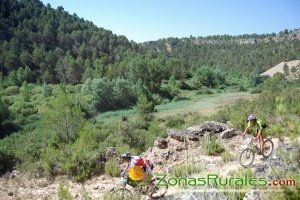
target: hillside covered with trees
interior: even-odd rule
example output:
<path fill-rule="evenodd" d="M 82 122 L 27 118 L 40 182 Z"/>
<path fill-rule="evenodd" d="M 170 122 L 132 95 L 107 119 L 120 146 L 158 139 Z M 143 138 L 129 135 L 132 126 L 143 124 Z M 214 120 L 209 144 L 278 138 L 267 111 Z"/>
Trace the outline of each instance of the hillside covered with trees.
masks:
<path fill-rule="evenodd" d="M 213 67 L 229 73 L 233 72 L 242 75 L 248 75 L 252 73 L 260 73 L 280 62 L 299 58 L 300 43 L 294 32 L 286 30 L 276 36 L 276 34 L 229 36 L 230 35 L 182 38 L 170 38 L 139 44 L 129 40 L 124 36 L 117 36 L 110 31 L 96 26 L 91 22 L 86 21 L 75 14 L 71 15 L 61 7 L 54 9 L 49 5 L 44 5 L 38 0 L 21 1 L 13 0 L 2 0 L 1 4 L 0 21 L 1 26 L 0 47 L 1 51 L 0 62 L 1 76 L 5 85 L 21 85 L 23 81 L 31 82 L 64 83 L 76 84 L 82 83 L 89 78 L 101 78 L 106 77 L 110 79 L 119 78 L 129 78 L 136 75 L 131 73 L 134 60 L 145 57 L 151 59 L 147 62 L 162 69 L 158 73 L 164 72 L 162 79 L 168 79 L 172 75 L 179 79 L 184 79 L 192 76 L 198 66 L 204 66 Z"/>
<path fill-rule="evenodd" d="M 299 58 L 300 42 L 300 29 L 295 29 L 293 32 L 286 29 L 276 35 L 275 33 L 259 35 L 255 34 L 249 35 L 232 36 L 228 35 L 219 35 L 204 37 L 176 38 L 171 38 L 161 39 L 157 41 L 147 42 L 143 43 L 143 45 L 168 57 L 172 57 L 189 60 L 188 61 L 190 65 L 197 64 L 204 65 L 221 69 L 231 73 L 237 73 L 240 75 L 248 75 L 252 73 L 261 73 L 273 66 L 283 61 L 294 60 Z"/>

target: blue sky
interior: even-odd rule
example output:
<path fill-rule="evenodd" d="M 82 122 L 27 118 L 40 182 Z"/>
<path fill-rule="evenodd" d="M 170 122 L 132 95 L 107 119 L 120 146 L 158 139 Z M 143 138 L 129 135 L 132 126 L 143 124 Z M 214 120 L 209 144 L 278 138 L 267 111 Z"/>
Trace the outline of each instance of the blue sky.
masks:
<path fill-rule="evenodd" d="M 180 37 L 217 35 L 230 34 L 228 35 L 275 33 L 288 29 L 300 28 L 300 0 L 41 0 L 45 4 L 50 3 L 52 8 L 62 7 L 71 14 L 75 13 L 80 17 L 93 22 L 96 26 L 111 30 L 114 34 L 126 36 L 130 40 L 137 42 L 151 41 L 169 37 Z"/>

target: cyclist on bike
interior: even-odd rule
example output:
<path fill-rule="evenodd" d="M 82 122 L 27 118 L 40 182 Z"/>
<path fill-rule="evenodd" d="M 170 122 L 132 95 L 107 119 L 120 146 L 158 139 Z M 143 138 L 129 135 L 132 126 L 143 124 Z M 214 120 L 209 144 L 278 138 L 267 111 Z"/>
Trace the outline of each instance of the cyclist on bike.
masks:
<path fill-rule="evenodd" d="M 264 139 L 263 134 L 263 130 L 266 126 L 262 121 L 262 120 L 257 119 L 257 117 L 255 115 L 251 114 L 248 117 L 248 123 L 246 128 L 242 134 L 242 136 L 245 136 L 246 133 L 250 131 L 250 129 L 256 128 L 256 136 L 254 138 L 256 141 L 259 140 L 260 148 L 260 153 L 262 152 L 263 148 L 263 143 Z"/>
<path fill-rule="evenodd" d="M 128 180 L 128 175 L 129 177 L 129 178 L 135 181 L 139 181 L 145 179 L 145 174 L 150 174 L 152 171 L 154 166 L 152 162 L 151 161 L 140 156 L 132 156 L 128 153 L 124 153 L 121 157 L 122 160 L 124 165 L 124 169 L 121 174 L 121 178 L 123 178 L 122 184 L 126 185 L 126 184 Z"/>

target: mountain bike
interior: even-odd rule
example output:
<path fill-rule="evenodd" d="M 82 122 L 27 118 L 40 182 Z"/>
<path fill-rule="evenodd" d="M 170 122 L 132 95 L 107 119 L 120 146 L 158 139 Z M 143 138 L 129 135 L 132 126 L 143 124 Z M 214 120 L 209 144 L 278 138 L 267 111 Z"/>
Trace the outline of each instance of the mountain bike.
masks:
<path fill-rule="evenodd" d="M 274 145 L 271 139 L 267 138 L 263 143 L 263 150 L 261 153 L 259 146 L 254 144 L 254 138 L 251 138 L 250 142 L 248 143 L 247 148 L 242 151 L 239 157 L 239 161 L 240 163 L 243 167 L 247 167 L 251 165 L 253 162 L 255 157 L 255 153 L 256 154 L 262 153 L 261 154 L 265 159 L 269 157 L 272 153 L 273 151 Z"/>
<path fill-rule="evenodd" d="M 140 199 L 144 199 L 148 197 L 151 199 L 158 199 L 164 196 L 167 192 L 168 188 L 168 184 L 166 180 L 161 180 L 157 177 L 153 177 L 150 181 L 140 182 L 131 181 L 129 180 L 124 186 L 114 189 L 111 194 L 111 199 L 113 200 Z M 164 186 L 157 186 L 158 181 L 159 183 L 160 181 L 160 185 L 166 185 Z M 130 185 L 130 189 L 126 188 L 126 185 Z"/>

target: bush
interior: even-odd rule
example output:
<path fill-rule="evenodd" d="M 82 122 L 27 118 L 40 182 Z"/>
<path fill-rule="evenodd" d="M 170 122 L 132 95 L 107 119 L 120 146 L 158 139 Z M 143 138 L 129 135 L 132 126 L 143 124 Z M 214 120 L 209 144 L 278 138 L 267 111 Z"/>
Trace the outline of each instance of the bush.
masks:
<path fill-rule="evenodd" d="M 41 154 L 41 160 L 40 158 L 41 166 L 41 167 L 46 176 L 51 179 L 55 178 L 57 175 L 62 174 L 63 174 L 62 164 L 65 163 L 66 157 L 65 153 L 63 150 L 63 148 L 61 149 L 54 148 L 50 146 L 46 147 Z"/>
<path fill-rule="evenodd" d="M 146 95 L 142 94 L 143 95 L 139 96 L 136 106 L 136 108 L 137 112 L 141 115 L 146 115 L 152 113 L 156 111 L 155 109 L 155 105 Z"/>
<path fill-rule="evenodd" d="M 204 150 L 207 155 L 219 155 L 225 150 L 223 146 L 218 142 L 215 136 L 205 135 L 204 134 L 203 143 L 202 141 L 202 146 Z"/>
<path fill-rule="evenodd" d="M 101 143 L 104 137 L 94 125 L 90 123 L 86 123 L 80 131 L 79 136 L 75 142 L 67 144 L 63 143 L 58 135 L 53 135 L 51 139 L 48 142 L 48 147 L 44 151 L 41 156 L 41 162 L 43 163 L 43 167 L 47 175 L 53 176 L 55 173 L 66 174 L 71 177 L 80 182 L 84 181 L 88 179 L 94 175 L 99 174 L 104 172 L 104 164 L 100 163 L 102 157 L 103 157 L 105 145 Z"/>
<path fill-rule="evenodd" d="M 190 90 L 195 89 L 190 85 L 191 84 L 186 81 L 184 81 L 182 80 L 179 85 L 179 88 L 183 90 Z"/>
<path fill-rule="evenodd" d="M 13 156 L 7 154 L 0 151 L 0 175 L 3 174 L 8 171 L 12 171 L 12 170 L 15 165 L 17 161 Z"/>
<path fill-rule="evenodd" d="M 94 110 L 101 111 L 106 111 L 123 108 L 127 108 L 134 105 L 136 103 L 138 94 L 139 92 L 137 86 L 133 84 L 129 81 L 124 79 L 116 79 L 115 81 L 111 81 L 105 77 L 101 79 L 87 79 L 83 85 L 81 91 L 83 96 L 90 96 L 91 105 L 92 109 L 90 111 Z"/>
<path fill-rule="evenodd" d="M 157 136 L 158 137 L 166 138 L 167 136 L 167 131 L 162 127 L 161 127 L 159 122 L 155 120 L 156 121 L 151 122 L 148 130 L 149 135 L 153 136 L 154 140 Z M 154 141 L 149 141 L 152 143 L 151 146 L 153 143 Z"/>
<path fill-rule="evenodd" d="M 6 96 L 10 96 L 17 95 L 19 92 L 19 87 L 17 86 L 11 86 L 7 87 L 4 91 L 4 95 Z"/>
<path fill-rule="evenodd" d="M 263 92 L 262 91 L 262 89 L 260 88 L 255 88 L 251 90 L 250 93 L 251 94 L 255 94 Z"/>
<path fill-rule="evenodd" d="M 188 177 L 193 174 L 199 173 L 203 170 L 203 166 L 192 164 L 194 165 L 190 164 L 186 164 L 188 165 L 178 165 L 174 166 L 172 170 L 173 170 L 172 173 L 176 178 L 181 178 Z"/>
<path fill-rule="evenodd" d="M 198 68 L 195 73 L 193 77 L 193 82 L 195 87 L 205 86 L 208 87 L 214 87 L 216 86 L 225 84 L 225 82 L 226 82 L 224 73 L 216 69 L 210 68 L 212 67 L 202 66 L 198 66 Z"/>
<path fill-rule="evenodd" d="M 62 183 L 59 184 L 58 192 L 59 200 L 72 200 L 74 199 L 70 192 L 69 191 L 69 187 Z"/>
<path fill-rule="evenodd" d="M 167 83 L 169 84 L 163 84 L 160 89 L 160 94 L 161 96 L 169 99 L 173 99 L 174 97 L 178 96 L 179 92 L 179 83 L 174 80 L 171 80 Z"/>
<path fill-rule="evenodd" d="M 10 106 L 11 105 L 19 98 L 16 96 L 3 96 L 2 99 L 4 104 L 6 104 Z"/>
<path fill-rule="evenodd" d="M 95 152 L 79 149 L 69 149 L 71 150 L 67 158 L 63 164 L 63 169 L 64 173 L 74 178 L 77 182 L 82 182 L 90 178 L 94 175 L 99 174 L 101 171 L 101 166 L 99 162 L 100 158 L 100 154 L 97 154 L 97 152 Z"/>
<path fill-rule="evenodd" d="M 71 144 L 70 145 L 58 144 L 58 148 L 50 146 L 47 147 L 41 155 L 41 167 L 45 173 L 50 179 L 60 174 L 65 174 L 74 179 L 75 181 L 82 182 L 90 178 L 94 175 L 99 174 L 103 172 L 103 166 L 99 162 L 101 155 L 98 151 L 92 151 L 88 149 L 80 148 Z"/>
<path fill-rule="evenodd" d="M 243 85 L 239 85 L 238 87 L 238 91 L 243 92 L 243 91 L 247 91 L 247 88 Z"/>
<path fill-rule="evenodd" d="M 224 151 L 221 155 L 222 161 L 225 163 L 229 162 L 234 160 L 234 159 L 233 155 L 228 152 L 229 151 Z"/>
<path fill-rule="evenodd" d="M 105 164 L 105 174 L 110 176 L 113 177 L 119 177 L 120 175 L 120 167 L 119 162 L 115 159 L 109 159 Z"/>
<path fill-rule="evenodd" d="M 190 127 L 196 124 L 197 124 L 202 121 L 207 121 L 207 118 L 199 113 L 197 112 L 189 112 L 187 116 L 185 118 L 185 123 L 184 127 Z"/>
<path fill-rule="evenodd" d="M 169 117 L 167 119 L 166 126 L 170 128 L 178 128 L 182 126 L 185 122 L 184 118 L 180 115 L 175 116 Z"/>

